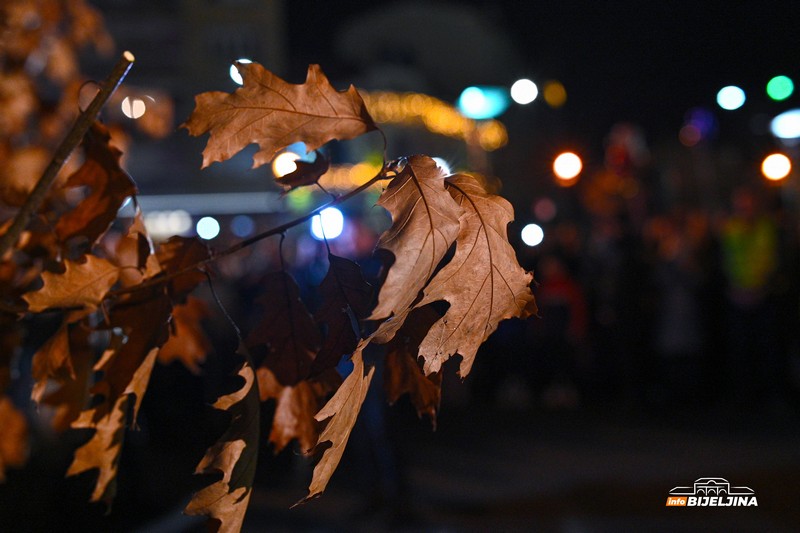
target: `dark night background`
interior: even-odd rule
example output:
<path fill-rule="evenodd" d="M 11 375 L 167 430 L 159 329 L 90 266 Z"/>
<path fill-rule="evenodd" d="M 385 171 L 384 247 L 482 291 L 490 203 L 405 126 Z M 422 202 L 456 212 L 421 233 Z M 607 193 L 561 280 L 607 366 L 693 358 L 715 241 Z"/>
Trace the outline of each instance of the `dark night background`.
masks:
<path fill-rule="evenodd" d="M 268 169 L 251 170 L 248 153 L 200 171 L 203 139 L 190 138 L 178 125 L 190 114 L 197 92 L 236 89 L 227 72 L 231 61 L 247 56 L 295 83 L 303 81 L 308 63 L 319 63 L 338 89 L 353 83 L 368 90 L 421 91 L 453 104 L 468 84 L 509 86 L 517 78 L 560 81 L 567 89 L 566 105 L 553 109 L 540 97 L 527 107 L 513 104 L 499 119 L 508 128 L 508 145 L 485 155 L 485 169 L 504 183 L 501 193 L 514 204 L 517 219 L 508 229 L 522 265 L 536 273 L 542 318 L 505 323 L 481 351 L 473 373 L 462 383 L 449 368 L 436 432 L 403 400 L 385 412 L 379 392 L 367 401 L 342 463 L 323 497 L 291 511 L 310 480 L 311 464 L 294 448 L 275 457 L 265 445 L 244 531 L 695 531 L 794 531 L 800 524 L 800 339 L 800 253 L 797 169 L 782 184 L 767 184 L 758 169 L 765 154 L 781 150 L 798 166 L 797 147 L 777 141 L 765 127 L 771 117 L 800 104 L 797 92 L 784 102 L 770 102 L 763 90 L 769 78 L 782 73 L 800 83 L 800 3 L 793 1 L 550 1 L 393 2 L 280 0 L 176 1 L 95 0 L 120 51 L 128 48 L 138 57 L 125 85 L 170 95 L 175 109 L 174 133 L 157 141 L 129 128 L 128 168 L 144 197 L 169 194 L 179 209 L 185 193 L 276 193 Z M 92 488 L 92 474 L 61 480 L 73 448 L 86 437 L 71 433 L 65 445 L 42 437 L 26 470 L 10 473 L 0 492 L 0 531 L 202 531 L 202 522 L 180 514 L 199 481 L 190 475 L 204 450 L 221 432 L 225 421 L 207 408 L 222 386 L 218 376 L 235 344 L 228 324 L 217 315 L 208 321 L 215 347 L 200 378 L 176 364 L 156 369 L 143 406 L 140 431 L 128 433 L 120 468 L 120 487 L 112 513 L 85 503 Z M 746 191 L 774 235 L 774 263 L 764 284 L 738 292 L 725 260 L 737 191 Z M 259 275 L 276 267 L 275 246 L 223 265 L 217 289 L 229 312 L 245 330 L 253 324 Z M 674 509 L 663 506 L 669 490 L 706 475 L 754 488 L 758 508 Z M 439 138 L 421 128 L 388 128 L 390 158 L 429 148 L 461 169 L 470 159 L 463 142 Z M 326 264 L 321 249 L 302 227 L 289 233 L 290 263 L 311 307 Z M 574 187 L 557 186 L 550 167 L 555 154 L 568 149 L 581 154 L 585 169 Z M 697 144 L 683 144 L 678 134 L 698 108 L 711 117 L 709 133 Z M 741 110 L 723 111 L 714 103 L 718 89 L 735 83 L 749 98 Z M 335 163 L 353 163 L 374 147 L 341 143 L 330 149 Z M 621 157 L 610 133 L 620 123 L 632 127 L 643 153 L 626 145 Z M 530 221 L 543 225 L 546 240 L 534 249 L 521 244 L 519 230 Z M 338 244 L 374 275 L 378 269 L 367 246 Z M 370 207 L 351 205 L 346 214 L 377 237 Z M 85 72 L 100 80 L 115 60 L 86 54 Z M 262 230 L 290 216 L 283 203 L 275 212 L 251 213 Z M 222 249 L 235 238 L 225 229 L 210 245 Z M 558 211 L 553 217 L 541 216 L 543 199 Z"/>

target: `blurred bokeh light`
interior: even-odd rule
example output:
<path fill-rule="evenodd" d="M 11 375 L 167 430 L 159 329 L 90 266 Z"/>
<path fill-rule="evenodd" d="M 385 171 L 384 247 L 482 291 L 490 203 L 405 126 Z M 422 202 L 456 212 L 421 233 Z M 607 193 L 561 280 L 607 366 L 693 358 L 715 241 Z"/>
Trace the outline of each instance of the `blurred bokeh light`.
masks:
<path fill-rule="evenodd" d="M 229 72 L 230 77 L 237 85 L 243 85 L 243 79 L 235 63 L 230 65 Z M 242 64 L 247 64 L 252 63 L 252 60 L 245 58 L 240 58 L 235 61 Z"/>
<path fill-rule="evenodd" d="M 560 81 L 552 80 L 545 83 L 543 89 L 543 98 L 548 105 L 553 108 L 560 108 L 566 103 L 567 97 L 567 93 L 564 86 Z"/>
<path fill-rule="evenodd" d="M 768 179 L 774 181 L 778 181 L 787 177 L 791 171 L 791 161 L 786 155 L 779 153 L 774 153 L 767 156 L 763 161 L 761 167 L 762 174 Z"/>
<path fill-rule="evenodd" d="M 213 217 L 208 216 L 200 218 L 196 225 L 196 231 L 199 237 L 206 240 L 211 240 L 218 236 L 220 232 L 220 223 Z"/>
<path fill-rule="evenodd" d="M 311 233 L 314 238 L 318 240 L 322 240 L 326 239 L 331 240 L 335 239 L 341 235 L 344 228 L 344 217 L 341 211 L 334 207 L 330 207 L 321 211 L 319 215 L 314 216 L 311 221 Z"/>
<path fill-rule="evenodd" d="M 773 135 L 781 139 L 793 139 L 800 138 L 800 109 L 793 109 L 777 115 L 771 122 L 770 129 Z"/>
<path fill-rule="evenodd" d="M 570 181 L 575 179 L 580 173 L 583 167 L 583 164 L 580 157 L 576 154 L 572 152 L 563 152 L 556 157 L 553 163 L 553 171 L 557 178 L 561 180 Z"/>
<path fill-rule="evenodd" d="M 782 101 L 788 98 L 793 94 L 794 88 L 793 82 L 789 77 L 782 75 L 771 78 L 766 87 L 767 96 L 773 100 L 778 101 Z"/>
<path fill-rule="evenodd" d="M 521 232 L 521 240 L 528 246 L 533 247 L 538 245 L 544 240 L 544 231 L 539 225 L 531 223 L 524 226 Z"/>
<path fill-rule="evenodd" d="M 744 90 L 736 86 L 725 86 L 717 94 L 717 103 L 722 109 L 729 110 L 736 110 L 743 106 L 746 100 L 746 96 Z"/>
<path fill-rule="evenodd" d="M 523 78 L 518 80 L 511 86 L 510 91 L 511 98 L 517 103 L 524 105 L 531 103 L 537 98 L 539 92 L 536 84 L 532 80 Z"/>

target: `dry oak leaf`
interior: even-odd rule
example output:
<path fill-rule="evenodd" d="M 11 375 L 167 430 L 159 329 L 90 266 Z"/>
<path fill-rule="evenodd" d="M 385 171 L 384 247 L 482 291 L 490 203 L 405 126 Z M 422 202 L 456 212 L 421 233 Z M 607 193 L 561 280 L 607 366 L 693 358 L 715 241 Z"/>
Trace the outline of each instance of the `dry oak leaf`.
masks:
<path fill-rule="evenodd" d="M 317 150 L 316 158 L 313 162 L 309 162 L 298 160 L 294 162 L 296 166 L 295 170 L 283 176 L 275 178 L 275 182 L 285 188 L 285 194 L 301 186 L 312 185 L 318 182 L 321 177 L 329 170 L 330 164 L 330 160 Z"/>
<path fill-rule="evenodd" d="M 464 211 L 445 189 L 444 173 L 432 158 L 421 154 L 409 158 L 401 173 L 391 181 L 377 203 L 388 210 L 392 217 L 392 225 L 380 237 L 377 247 L 390 251 L 395 259 L 379 292 L 378 303 L 369 319 L 380 319 L 403 314 L 416 298 L 443 258 L 459 233 L 459 218 Z"/>
<path fill-rule="evenodd" d="M 65 380 L 75 376 L 69 351 L 69 332 L 68 323 L 63 323 L 53 336 L 45 342 L 35 354 L 32 359 L 31 373 L 34 380 L 31 397 L 35 402 L 40 403 L 44 396 L 49 379 L 63 374 Z"/>
<path fill-rule="evenodd" d="M 114 402 L 119 397 L 130 392 L 131 387 L 135 385 L 137 394 L 132 409 L 132 423 L 135 424 L 136 417 L 147 386 L 147 380 L 135 384 L 135 379 L 141 379 L 140 368 L 155 358 L 157 353 L 167 340 L 169 335 L 169 324 L 172 308 L 168 296 L 153 290 L 155 297 L 148 294 L 128 294 L 116 301 L 109 313 L 109 328 L 118 328 L 122 330 L 124 341 L 118 336 L 114 337 L 121 342 L 112 343 L 95 366 L 95 370 L 103 371 L 103 378 L 92 387 L 91 392 L 104 397 L 106 402 Z"/>
<path fill-rule="evenodd" d="M 160 244 L 156 252 L 157 259 L 166 274 L 171 275 L 184 272 L 174 277 L 168 282 L 169 292 L 173 302 L 180 302 L 201 283 L 207 279 L 205 272 L 199 267 L 194 266 L 207 261 L 211 256 L 209 248 L 195 237 L 188 238 L 177 236 L 173 236 L 165 242 Z"/>
<path fill-rule="evenodd" d="M 119 460 L 124 439 L 125 427 L 131 399 L 135 401 L 134 414 L 144 395 L 155 361 L 155 351 L 151 351 L 135 371 L 123 394 L 114 399 L 107 398 L 97 406 L 83 411 L 72 424 L 72 428 L 96 430 L 91 439 L 75 451 L 74 459 L 67 472 L 67 476 L 75 475 L 93 469 L 100 470 L 90 500 L 94 502 L 103 501 L 110 506 L 116 491 L 116 478 Z"/>
<path fill-rule="evenodd" d="M 354 426 L 359 412 L 364 401 L 374 374 L 375 367 L 370 367 L 366 373 L 362 353 L 368 344 L 370 340 L 362 340 L 352 356 L 354 368 L 333 396 L 317 414 L 314 419 L 321 422 L 330 419 L 318 439 L 317 446 L 330 442 L 330 447 L 325 448 L 319 461 L 314 469 L 308 495 L 295 505 L 305 502 L 322 494 L 341 459 L 351 432 Z"/>
<path fill-rule="evenodd" d="M 428 305 L 412 311 L 400 330 L 387 345 L 384 375 L 384 386 L 389 404 L 394 404 L 402 395 L 407 393 L 419 416 L 428 415 L 435 430 L 436 418 L 440 403 L 442 378 L 441 371 L 426 377 L 417 361 L 420 343 L 431 327 L 441 316 Z"/>
<path fill-rule="evenodd" d="M 45 346 L 34 356 L 32 367 L 32 376 L 37 380 L 32 389 L 32 399 L 40 405 L 48 406 L 54 409 L 52 424 L 53 429 L 60 433 L 67 430 L 84 408 L 89 395 L 89 381 L 91 376 L 94 352 L 89 343 L 90 330 L 84 321 L 71 328 L 63 326 L 48 343 L 53 345 L 45 352 Z M 46 390 L 50 382 L 55 382 L 57 389 L 50 391 Z"/>
<path fill-rule="evenodd" d="M 294 386 L 285 387 L 280 384 L 270 370 L 265 367 L 261 367 L 256 370 L 261 400 L 275 399 L 276 403 L 269 440 L 273 445 L 276 454 L 282 451 L 294 438 L 299 441 L 302 450 L 306 451 L 311 449 L 316 443 L 318 437 L 317 424 L 314 418 L 320 407 L 320 402 L 309 381 L 302 381 Z"/>
<path fill-rule="evenodd" d="M 460 377 L 467 377 L 479 347 L 497 327 L 500 321 L 513 317 L 526 318 L 536 313 L 535 300 L 530 288 L 533 276 L 518 264 L 515 252 L 507 239 L 507 226 L 513 219 L 513 209 L 509 202 L 501 197 L 487 193 L 474 177 L 467 175 L 455 175 L 447 179 L 449 192 L 464 209 L 454 257 L 438 272 L 425 289 L 423 299 L 416 305 L 420 307 L 437 300 L 444 300 L 450 303 L 445 315 L 433 325 L 421 343 L 419 353 L 425 359 L 424 370 L 426 374 L 437 372 L 448 358 L 457 353 L 462 356 L 459 373 Z"/>
<path fill-rule="evenodd" d="M 139 284 L 145 279 L 154 277 L 161 272 L 161 267 L 153 251 L 153 244 L 145 227 L 141 211 L 137 209 L 133 221 L 129 227 L 127 233 L 119 239 L 115 251 L 114 261 L 120 268 L 120 282 L 123 287 L 129 287 Z"/>
<path fill-rule="evenodd" d="M 372 286 L 365 281 L 359 265 L 348 259 L 329 254 L 329 269 L 319 288 L 322 302 L 314 317 L 316 321 L 327 326 L 327 333 L 324 342 L 311 367 L 311 375 L 317 375 L 337 365 L 342 356 L 353 352 L 360 338 L 359 320 L 368 316 L 372 301 Z"/>
<path fill-rule="evenodd" d="M 311 315 L 300 298 L 300 290 L 292 276 L 283 271 L 267 274 L 264 279 L 265 293 L 256 301 L 264 304 L 265 314 L 261 321 L 260 326 L 253 330 L 245 343 L 250 347 L 267 345 L 267 354 L 262 365 L 268 367 L 283 386 L 291 386 L 306 378 L 309 374 L 312 362 L 321 341 L 321 335 Z"/>
<path fill-rule="evenodd" d="M 211 343 L 201 326 L 201 321 L 210 315 L 207 303 L 197 298 L 189 296 L 185 304 L 174 306 L 169 339 L 160 349 L 158 353 L 158 361 L 163 364 L 168 364 L 174 360 L 179 360 L 193 373 L 197 374 L 200 370 L 199 364 L 204 361 L 211 348 Z"/>
<path fill-rule="evenodd" d="M 213 406 L 218 409 L 229 411 L 232 416 L 229 428 L 214 445 L 209 448 L 197 467 L 195 474 L 211 474 L 222 473 L 222 478 L 194 494 L 192 499 L 185 509 L 185 513 L 192 515 L 205 515 L 209 517 L 209 530 L 224 533 L 236 533 L 240 531 L 251 493 L 253 481 L 255 475 L 259 436 L 259 396 L 255 373 L 249 363 L 245 362 L 236 373 L 245 381 L 237 391 L 219 398 Z"/>
<path fill-rule="evenodd" d="M 80 168 L 66 179 L 65 187 L 88 186 L 92 192 L 79 203 L 77 207 L 61 216 L 55 226 L 56 233 L 62 242 L 74 236 L 83 235 L 93 244 L 108 228 L 115 219 L 120 208 L 126 199 L 137 192 L 136 186 L 130 177 L 120 166 L 120 158 L 122 154 L 118 149 L 110 145 L 110 132 L 98 122 L 94 122 L 83 140 L 86 158 Z"/>
<path fill-rule="evenodd" d="M 310 65 L 305 84 L 290 84 L 270 72 L 257 63 L 235 63 L 243 78 L 243 86 L 232 93 L 215 91 L 196 95 L 196 108 L 184 125 L 194 137 L 210 131 L 210 137 L 203 153 L 203 169 L 214 162 L 227 160 L 251 143 L 257 143 L 260 149 L 254 156 L 254 168 L 270 162 L 276 152 L 295 142 L 303 141 L 309 151 L 314 150 L 331 140 L 351 139 L 376 128 L 361 97 L 352 85 L 347 91 L 338 91 L 333 88 L 318 65 Z"/>
<path fill-rule="evenodd" d="M 5 481 L 5 472 L 7 467 L 20 467 L 24 465 L 27 459 L 28 451 L 28 426 L 24 414 L 17 410 L 7 395 L 0 397 L 0 482 Z"/>
<path fill-rule="evenodd" d="M 259 367 L 256 371 L 261 401 L 274 399 L 276 403 L 269 440 L 273 444 L 275 453 L 282 451 L 292 440 L 297 439 L 303 452 L 310 451 L 316 443 L 319 435 L 318 423 L 314 417 L 324 403 L 324 399 L 341 385 L 341 378 L 334 368 L 315 379 L 301 381 L 296 386 L 283 387 L 267 367 Z"/>
<path fill-rule="evenodd" d="M 23 295 L 23 299 L 28 303 L 28 310 L 32 312 L 40 312 L 46 309 L 58 307 L 63 308 L 81 307 L 89 311 L 96 309 L 110 289 L 116 282 L 119 276 L 119 267 L 104 259 L 88 255 L 83 263 L 68 260 L 64 260 L 65 272 L 61 273 L 43 272 L 42 277 L 44 285 L 41 289 L 29 292 Z"/>

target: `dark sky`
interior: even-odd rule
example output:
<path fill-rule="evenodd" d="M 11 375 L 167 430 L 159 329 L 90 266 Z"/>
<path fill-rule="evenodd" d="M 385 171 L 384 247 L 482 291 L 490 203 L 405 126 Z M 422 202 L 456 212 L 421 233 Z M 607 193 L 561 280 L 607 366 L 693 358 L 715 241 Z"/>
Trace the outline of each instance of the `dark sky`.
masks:
<path fill-rule="evenodd" d="M 635 120 L 651 130 L 677 129 L 686 110 L 697 105 L 713 106 L 717 89 L 735 83 L 749 92 L 748 112 L 773 111 L 762 94 L 767 80 L 777 74 L 787 74 L 800 80 L 800 2 L 794 1 L 630 1 L 591 1 L 563 0 L 547 2 L 533 1 L 458 2 L 479 10 L 485 21 L 507 35 L 521 57 L 523 67 L 534 80 L 556 78 L 564 82 L 569 94 L 569 109 L 564 112 L 573 123 L 592 122 L 601 129 L 618 120 Z M 318 2 L 294 0 L 287 3 L 290 64 L 301 65 L 314 61 L 342 68 L 329 44 L 341 23 L 377 6 L 375 2 Z M 387 19 L 385 32 L 397 35 L 398 42 L 413 38 L 413 28 L 398 28 Z M 378 8 L 392 3 L 377 3 Z"/>

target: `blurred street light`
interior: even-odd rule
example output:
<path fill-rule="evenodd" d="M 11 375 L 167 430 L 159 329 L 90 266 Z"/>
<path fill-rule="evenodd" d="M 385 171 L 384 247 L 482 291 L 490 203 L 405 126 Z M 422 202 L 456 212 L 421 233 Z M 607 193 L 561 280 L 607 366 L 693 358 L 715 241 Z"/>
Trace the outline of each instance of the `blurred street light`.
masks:
<path fill-rule="evenodd" d="M 557 178 L 566 181 L 574 180 L 581 173 L 583 164 L 579 156 L 572 152 L 563 152 L 556 157 L 553 164 L 553 171 Z"/>
<path fill-rule="evenodd" d="M 736 86 L 726 86 L 717 93 L 717 103 L 722 109 L 729 110 L 736 110 L 744 105 L 746 98 L 745 92 L 740 88 Z"/>
<path fill-rule="evenodd" d="M 338 209 L 334 207 L 330 207 L 321 211 L 319 215 L 314 216 L 311 221 L 311 234 L 317 240 L 322 240 L 326 238 L 329 240 L 333 240 L 341 235 L 344 227 L 344 218 L 342 212 Z"/>
<path fill-rule="evenodd" d="M 782 75 L 771 78 L 766 87 L 767 94 L 773 101 L 782 101 L 790 97 L 794 91 L 794 86 L 793 82 L 789 77 Z"/>
<path fill-rule="evenodd" d="M 243 85 L 243 79 L 235 63 L 230 65 L 229 74 L 232 80 L 239 85 Z M 252 60 L 245 58 L 240 58 L 235 61 L 239 63 L 246 64 L 252 63 Z"/>
<path fill-rule="evenodd" d="M 518 104 L 526 105 L 534 101 L 538 95 L 538 88 L 536 84 L 529 79 L 519 79 L 511 86 L 510 91 L 511 98 Z"/>
<path fill-rule="evenodd" d="M 770 125 L 770 129 L 773 135 L 781 139 L 793 139 L 800 138 L 800 109 L 792 109 L 780 114 L 773 118 Z"/>
<path fill-rule="evenodd" d="M 542 242 L 544 237 L 543 229 L 539 225 L 531 223 L 526 225 L 521 232 L 522 241 L 528 246 L 532 247 L 536 246 Z"/>
<path fill-rule="evenodd" d="M 279 153 L 272 161 L 272 170 L 274 178 L 280 178 L 296 170 L 297 169 L 296 160 L 300 159 L 300 155 L 290 151 Z"/>
<path fill-rule="evenodd" d="M 196 225 L 196 231 L 199 237 L 206 240 L 210 240 L 216 237 L 220 232 L 220 227 L 219 223 L 215 218 L 207 216 L 200 219 Z"/>
<path fill-rule="evenodd" d="M 483 86 L 483 87 L 472 86 L 466 88 L 461 94 L 458 100 L 458 108 L 464 116 L 478 120 L 495 118 L 503 113 L 508 107 L 510 102 L 508 91 L 500 87 Z"/>
<path fill-rule="evenodd" d="M 765 178 L 772 181 L 778 181 L 787 177 L 791 171 L 791 162 L 786 155 L 779 153 L 773 153 L 764 159 L 761 166 L 761 171 Z"/>

